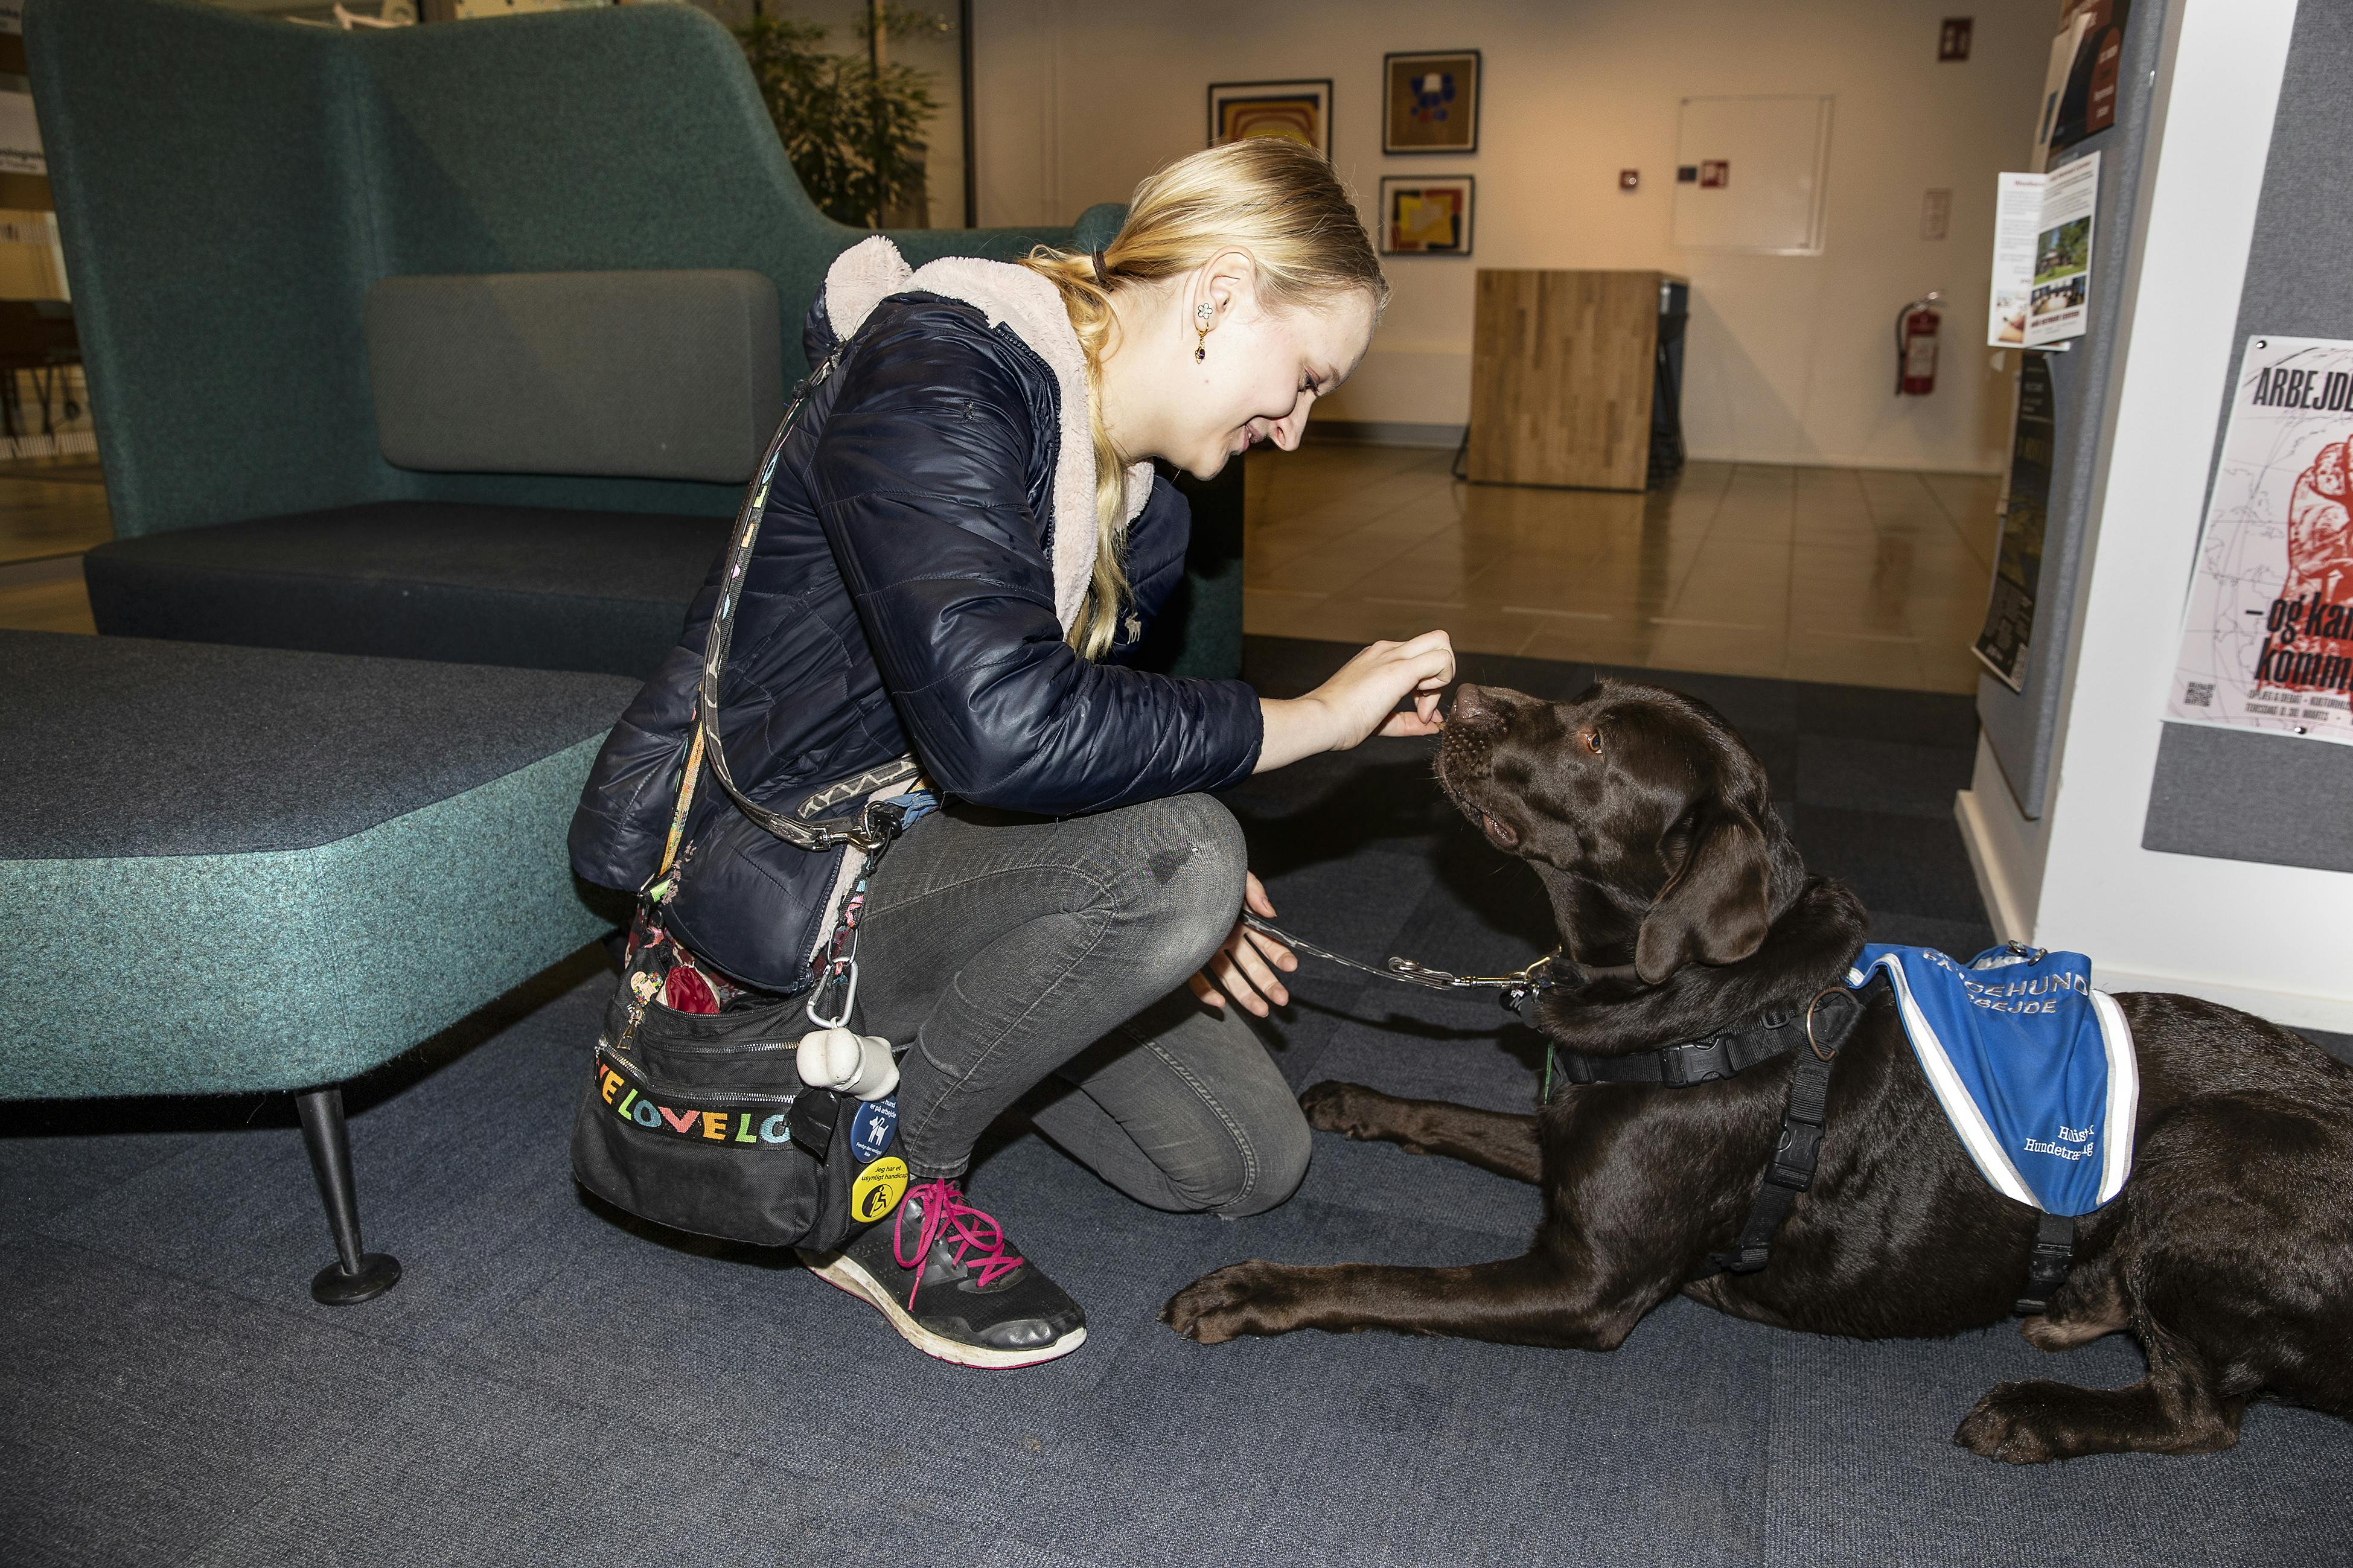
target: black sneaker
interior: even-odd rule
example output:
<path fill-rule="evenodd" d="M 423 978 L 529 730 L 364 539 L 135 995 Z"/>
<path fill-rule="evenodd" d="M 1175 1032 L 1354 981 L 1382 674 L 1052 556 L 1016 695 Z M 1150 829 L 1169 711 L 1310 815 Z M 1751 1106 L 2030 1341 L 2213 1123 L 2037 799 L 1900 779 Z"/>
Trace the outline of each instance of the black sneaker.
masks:
<path fill-rule="evenodd" d="M 995 1218 L 967 1204 L 953 1181 L 936 1180 L 911 1184 L 892 1215 L 869 1226 L 835 1254 L 801 1253 L 804 1263 L 818 1277 L 878 1308 L 903 1338 L 929 1355 L 958 1364 L 988 1368 L 1015 1368 L 1055 1359 L 1080 1347 L 1086 1336 L 1083 1310 L 1037 1268 L 1010 1251 Z"/>

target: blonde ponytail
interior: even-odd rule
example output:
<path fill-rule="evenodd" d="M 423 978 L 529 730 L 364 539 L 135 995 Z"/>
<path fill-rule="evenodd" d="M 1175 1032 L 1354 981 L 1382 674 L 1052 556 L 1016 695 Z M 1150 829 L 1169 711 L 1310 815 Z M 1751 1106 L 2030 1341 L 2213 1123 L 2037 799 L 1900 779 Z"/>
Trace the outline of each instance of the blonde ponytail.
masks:
<path fill-rule="evenodd" d="M 1377 310 L 1389 291 L 1350 194 L 1323 156 L 1295 142 L 1262 136 L 1229 143 L 1175 161 L 1139 184 L 1120 233 L 1098 256 L 1039 247 L 1021 261 L 1056 285 L 1084 355 L 1089 386 L 1089 420 L 1096 468 L 1097 549 L 1089 592 L 1066 638 L 1083 658 L 1097 658 L 1113 645 L 1128 587 L 1124 563 L 1126 521 L 1124 474 L 1130 459 L 1112 441 L 1102 416 L 1101 372 L 1117 325 L 1111 300 L 1124 287 L 1154 283 L 1189 272 L 1226 247 L 1246 250 L 1257 264 L 1261 301 L 1275 310 L 1310 307 L 1345 290 L 1369 293 Z"/>

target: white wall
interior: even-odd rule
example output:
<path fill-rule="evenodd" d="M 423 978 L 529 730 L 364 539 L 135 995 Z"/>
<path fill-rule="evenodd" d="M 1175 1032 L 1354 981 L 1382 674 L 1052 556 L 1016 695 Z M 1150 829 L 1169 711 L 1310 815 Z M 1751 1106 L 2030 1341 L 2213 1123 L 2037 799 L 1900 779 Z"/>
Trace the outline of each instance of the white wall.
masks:
<path fill-rule="evenodd" d="M 2057 6 L 2053 0 L 1978 0 L 1973 59 L 1939 65 L 1938 26 L 1953 0 L 1470 0 L 1444 10 L 1398 0 L 1304 0 L 1286 6 L 1202 0 L 1180 5 L 1109 5 L 1069 0 L 975 0 L 979 222 L 1065 222 L 1091 202 L 1123 199 L 1158 163 L 1203 145 L 1209 81 L 1330 77 L 1335 82 L 1335 163 L 1362 197 L 1368 224 L 1382 174 L 1473 173 L 1480 182 L 1474 257 L 1386 258 L 1396 293 L 1372 356 L 1321 414 L 1340 419 L 1459 426 L 1466 417 L 1476 268 L 1660 268 L 1694 279 L 1684 419 L 1695 457 L 1999 471 L 2009 415 L 2008 378 L 1993 374 L 1982 345 L 1995 174 L 2023 166 Z M 1669 230 L 1680 98 L 1763 93 L 1834 94 L 1826 252 L 1812 258 L 1677 252 Z M 1385 158 L 1378 152 L 1381 55 L 1388 50 L 1460 47 L 1485 52 L 1480 153 L 1472 156 Z M 1899 306 L 1932 287 L 1949 300 L 1938 392 L 1926 399 L 1893 396 L 1892 326 Z M 1956 193 L 1948 239 L 1919 238 L 1921 196 L 1931 186 Z M 1639 193 L 1615 188 L 1624 167 L 1642 172 Z"/>
<path fill-rule="evenodd" d="M 2127 283 L 2125 356 L 2084 573 L 2051 806 L 2042 824 L 2023 822 L 1982 741 L 1973 788 L 1959 798 L 1957 815 L 2002 934 L 2090 953 L 2105 987 L 2181 991 L 2247 1008 L 2285 1023 L 2353 1031 L 2353 875 L 2153 852 L 2140 847 L 2168 686 L 2179 642 L 2179 615 L 2194 562 L 2204 489 L 2295 0 L 2184 0 L 2165 70 L 2140 269 Z"/>

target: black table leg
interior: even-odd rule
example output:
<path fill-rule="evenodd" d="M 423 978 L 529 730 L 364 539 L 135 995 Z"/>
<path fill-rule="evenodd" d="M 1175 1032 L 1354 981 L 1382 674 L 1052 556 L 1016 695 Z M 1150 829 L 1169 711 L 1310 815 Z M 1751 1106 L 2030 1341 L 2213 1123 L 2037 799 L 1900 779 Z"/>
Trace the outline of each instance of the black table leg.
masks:
<path fill-rule="evenodd" d="M 340 1087 L 332 1087 L 299 1094 L 297 1100 L 306 1146 L 337 1247 L 339 1259 L 320 1271 L 311 1282 L 311 1295 L 320 1304 L 336 1306 L 356 1304 L 388 1291 L 401 1276 L 401 1265 L 388 1255 L 364 1252 Z"/>

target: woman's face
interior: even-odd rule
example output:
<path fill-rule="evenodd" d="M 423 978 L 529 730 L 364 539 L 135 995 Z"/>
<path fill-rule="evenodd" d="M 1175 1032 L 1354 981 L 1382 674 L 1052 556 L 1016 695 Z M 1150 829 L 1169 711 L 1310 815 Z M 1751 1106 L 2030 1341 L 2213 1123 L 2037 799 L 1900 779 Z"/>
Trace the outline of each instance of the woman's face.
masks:
<path fill-rule="evenodd" d="M 1194 384 L 1170 409 L 1166 458 L 1201 479 L 1212 478 L 1236 455 L 1266 442 L 1286 451 L 1298 447 L 1313 406 L 1352 372 L 1366 350 L 1375 322 L 1371 296 L 1352 289 L 1320 306 L 1282 310 L 1262 308 L 1250 289 L 1213 287 L 1205 291 L 1213 313 L 1206 337 L 1187 331 L 1187 341 L 1202 348 L 1198 362 L 1187 355 Z"/>

